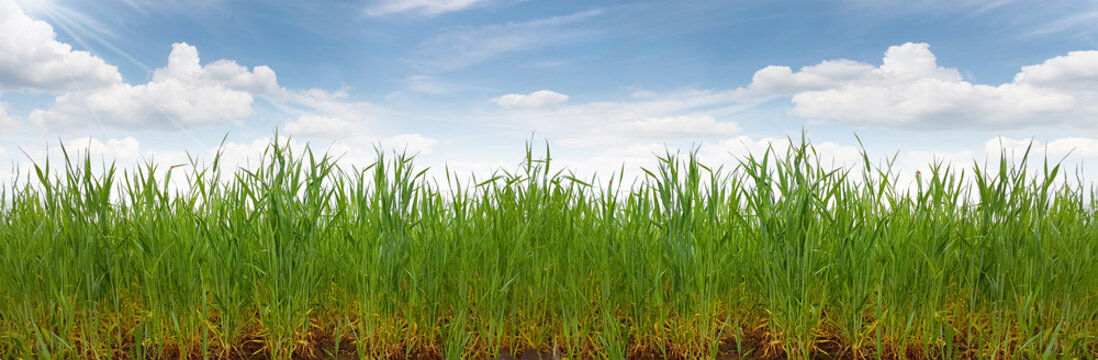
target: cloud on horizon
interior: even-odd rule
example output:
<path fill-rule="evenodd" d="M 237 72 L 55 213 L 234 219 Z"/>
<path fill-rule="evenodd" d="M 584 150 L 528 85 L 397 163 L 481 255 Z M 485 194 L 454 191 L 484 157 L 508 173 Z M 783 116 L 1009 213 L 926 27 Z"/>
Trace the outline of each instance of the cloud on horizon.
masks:
<path fill-rule="evenodd" d="M 998 85 L 977 84 L 964 80 L 959 69 L 940 67 L 926 43 L 906 43 L 888 48 L 880 66 L 846 60 L 829 60 L 794 71 L 784 66 L 769 66 L 756 72 L 748 88 L 759 92 L 791 97 L 793 115 L 859 127 L 931 130 L 968 129 L 986 127 L 998 129 L 1006 127 L 1016 128 L 1049 125 L 1064 125 L 1074 127 L 1097 127 L 1091 119 L 1098 115 L 1098 51 L 1076 51 L 1047 60 L 1040 64 L 1023 66 L 1012 82 Z"/>
<path fill-rule="evenodd" d="M 514 108 L 547 109 L 554 109 L 565 102 L 570 98 L 566 95 L 548 90 L 539 90 L 528 94 L 507 94 L 490 100 L 495 103 L 504 108 Z"/>

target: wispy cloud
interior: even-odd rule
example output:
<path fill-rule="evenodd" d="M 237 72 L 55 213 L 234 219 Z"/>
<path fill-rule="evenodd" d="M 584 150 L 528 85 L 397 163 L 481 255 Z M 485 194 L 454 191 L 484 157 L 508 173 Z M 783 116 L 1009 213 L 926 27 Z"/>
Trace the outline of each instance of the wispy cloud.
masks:
<path fill-rule="evenodd" d="M 1071 30 L 1078 30 L 1088 33 L 1098 32 L 1098 9 L 1090 11 L 1075 13 L 1062 17 L 1035 27 L 1025 35 L 1032 36 L 1037 36 L 1053 34 Z"/>
<path fill-rule="evenodd" d="M 417 74 L 406 77 L 403 81 L 407 90 L 418 93 L 437 95 L 451 93 L 460 87 L 455 84 L 447 82 L 436 77 L 428 75 Z"/>
<path fill-rule="evenodd" d="M 175 14 L 188 12 L 210 10 L 224 3 L 222 0 L 121 0 L 121 3 L 133 10 L 144 15 L 148 15 L 157 13 L 168 14 Z"/>
<path fill-rule="evenodd" d="M 893 0 L 847 0 L 847 4 L 859 7 L 872 9 L 883 12 L 897 14 L 954 12 L 974 14 L 982 14 L 1017 2 L 1017 0 L 935 0 L 915 1 Z"/>
<path fill-rule="evenodd" d="M 467 9 L 476 6 L 489 2 L 491 0 L 382 0 L 374 2 L 364 10 L 369 16 L 379 16 L 397 13 L 412 13 L 430 16 Z"/>
<path fill-rule="evenodd" d="M 467 26 L 449 28 L 420 44 L 420 53 L 422 60 L 415 61 L 417 65 L 428 71 L 448 71 L 468 67 L 503 55 L 541 48 L 591 40 L 598 34 L 595 30 L 575 27 L 574 25 L 602 14 L 604 10 L 594 9 L 569 15 L 552 17 L 525 22 L 512 22 L 471 27 Z"/>

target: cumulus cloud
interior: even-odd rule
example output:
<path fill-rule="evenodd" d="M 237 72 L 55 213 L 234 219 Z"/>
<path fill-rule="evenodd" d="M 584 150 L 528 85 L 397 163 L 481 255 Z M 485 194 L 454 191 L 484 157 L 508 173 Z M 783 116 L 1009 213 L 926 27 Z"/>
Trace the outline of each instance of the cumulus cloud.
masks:
<path fill-rule="evenodd" d="M 486 0 L 381 0 L 375 2 L 366 8 L 365 11 L 368 15 L 375 16 L 379 16 L 397 13 L 416 13 L 424 15 L 435 15 L 462 10 L 487 2 Z"/>
<path fill-rule="evenodd" d="M 527 94 L 507 94 L 490 100 L 505 108 L 521 108 L 544 109 L 553 109 L 565 102 L 570 98 L 566 95 L 548 90 L 540 90 Z"/>
<path fill-rule="evenodd" d="M 0 0 L 0 91 L 60 92 L 92 89 L 120 84 L 122 80 L 117 68 L 108 64 L 86 51 L 73 50 L 71 46 L 56 40 L 56 34 L 48 23 L 31 19 L 14 0 Z"/>
<path fill-rule="evenodd" d="M 151 81 L 136 86 L 122 83 L 99 89 L 66 93 L 58 96 L 50 109 L 32 111 L 30 121 L 45 127 L 56 129 L 73 129 L 99 122 L 104 125 L 134 129 L 155 129 L 198 128 L 219 125 L 251 115 L 254 96 L 269 93 L 279 89 L 275 73 L 267 66 L 256 66 L 250 71 L 230 60 L 220 60 L 201 66 L 196 48 L 185 43 L 175 43 L 172 48 L 167 66 L 156 70 Z"/>
<path fill-rule="evenodd" d="M 253 106 L 256 97 L 261 97 L 283 112 L 299 120 L 297 125 L 289 126 L 300 132 L 309 131 L 300 120 L 306 116 L 325 117 L 348 123 L 359 123 L 378 109 L 370 103 L 349 101 L 346 90 L 328 91 L 319 89 L 293 90 L 280 87 L 275 72 L 267 66 L 256 66 L 250 69 L 231 60 L 219 60 L 202 64 L 197 47 L 182 43 L 173 44 L 166 66 L 154 70 L 151 81 L 138 84 L 128 84 L 122 81 L 117 69 L 85 52 L 71 50 L 69 45 L 56 41 L 52 28 L 46 22 L 32 20 L 19 7 L 9 0 L 0 0 L 0 73 L 0 90 L 48 91 L 57 94 L 49 107 L 34 110 L 23 119 L 8 115 L 6 103 L 0 103 L 0 126 L 9 129 L 20 123 L 30 122 L 45 130 L 67 133 L 79 132 L 94 125 L 132 130 L 163 130 L 198 129 L 238 122 L 254 113 Z"/>
<path fill-rule="evenodd" d="M 791 95 L 804 91 L 823 90 L 838 86 L 843 82 L 859 78 L 864 74 L 873 70 L 875 66 L 848 60 L 829 60 L 816 65 L 803 67 L 795 74 L 789 66 L 768 66 L 756 72 L 753 77 L 750 87 L 755 90 L 782 95 Z"/>
<path fill-rule="evenodd" d="M 793 114 L 850 125 L 940 130 L 956 128 L 975 128 L 991 126 L 1031 126 L 1051 124 L 1090 126 L 1086 120 L 1098 114 L 1098 51 L 1078 51 L 1035 65 L 1023 67 L 1013 82 L 995 86 L 965 82 L 958 70 L 939 66 L 934 55 L 926 43 L 908 43 L 888 48 L 880 67 L 846 60 L 828 61 L 793 72 L 789 67 L 772 66 L 756 71 L 749 89 L 764 93 L 792 96 Z"/>
<path fill-rule="evenodd" d="M 1075 51 L 1063 56 L 1058 56 L 1047 60 L 1041 64 L 1024 66 L 1014 79 L 1014 83 L 1050 89 L 1058 89 L 1094 92 L 1098 87 L 1098 51 L 1093 50 L 1089 51 Z"/>

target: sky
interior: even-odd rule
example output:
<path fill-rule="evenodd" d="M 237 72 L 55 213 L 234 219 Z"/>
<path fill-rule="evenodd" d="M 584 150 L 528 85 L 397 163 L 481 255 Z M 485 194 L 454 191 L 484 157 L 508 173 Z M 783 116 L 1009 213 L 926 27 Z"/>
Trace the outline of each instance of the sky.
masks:
<path fill-rule="evenodd" d="M 115 0 L 0 0 L 0 183 L 26 178 L 34 164 L 59 157 L 61 146 L 127 168 L 149 163 L 165 167 L 194 158 L 207 161 L 219 150 L 231 166 L 253 165 L 274 136 L 336 156 L 344 167 L 368 165 L 376 156 L 375 148 L 416 153 L 418 166 L 487 175 L 495 168 L 513 169 L 521 162 L 527 142 L 539 149 L 550 146 L 555 163 L 584 176 L 652 165 L 658 153 L 696 151 L 707 164 L 733 164 L 747 154 L 784 146 L 806 134 L 823 158 L 839 163 L 856 163 L 864 149 L 876 162 L 894 158 L 896 170 L 911 174 L 938 160 L 966 167 L 1034 146 L 1036 156 L 1066 163 L 1089 179 L 1097 179 L 1098 137 L 1098 0 L 1055 1 L 989 0 L 684 1 L 394 0 L 339 1 Z"/>

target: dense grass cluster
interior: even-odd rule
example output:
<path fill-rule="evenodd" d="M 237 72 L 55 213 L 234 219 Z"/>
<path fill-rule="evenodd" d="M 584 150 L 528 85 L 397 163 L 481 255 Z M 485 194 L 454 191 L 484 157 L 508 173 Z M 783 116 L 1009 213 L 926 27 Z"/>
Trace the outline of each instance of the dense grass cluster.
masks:
<path fill-rule="evenodd" d="M 550 161 L 527 148 L 525 164 L 516 173 L 499 172 L 486 179 L 428 178 L 406 155 L 384 156 L 365 168 L 340 169 L 329 156 L 291 152 L 284 144 L 272 143 L 259 167 L 224 172 L 217 162 L 164 171 L 150 164 L 133 171 L 94 168 L 86 157 L 58 168 L 40 164 L 30 184 L 4 189 L 0 221 L 0 353 L 47 359 L 223 358 L 252 356 L 332 358 L 338 352 L 362 358 L 479 358 L 497 355 L 502 349 L 551 351 L 568 358 L 714 358 L 733 353 L 798 358 L 820 355 L 863 358 L 1051 358 L 1092 355 L 1098 347 L 1098 219 L 1092 191 L 1058 176 L 1058 166 L 1001 162 L 993 172 L 976 164 L 963 170 L 933 163 L 912 185 L 898 184 L 889 165 L 834 169 L 824 166 L 809 143 L 788 150 L 745 157 L 736 168 L 717 169 L 700 164 L 692 154 L 665 156 L 640 179 L 580 179 L 550 169 Z M 171 177 L 186 176 L 186 191 L 170 190 Z"/>

